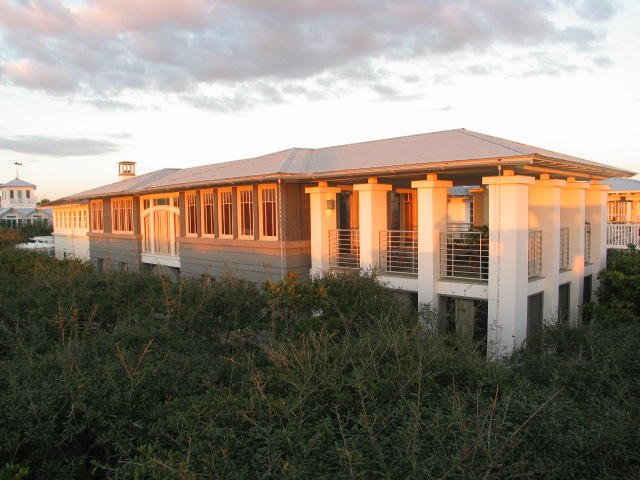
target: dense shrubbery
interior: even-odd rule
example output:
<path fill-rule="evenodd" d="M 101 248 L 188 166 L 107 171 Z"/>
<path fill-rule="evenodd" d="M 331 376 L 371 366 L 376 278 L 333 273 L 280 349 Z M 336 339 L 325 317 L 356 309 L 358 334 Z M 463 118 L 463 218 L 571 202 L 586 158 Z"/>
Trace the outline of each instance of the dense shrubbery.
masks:
<path fill-rule="evenodd" d="M 472 345 L 447 337 L 430 336 L 371 274 L 325 275 L 305 284 L 292 277 L 260 288 L 234 278 L 212 283 L 195 281 L 169 282 L 155 275 L 93 273 L 85 263 L 49 259 L 26 252 L 0 251 L 0 478 L 292 478 L 540 478 L 631 478 L 640 476 L 640 357 L 640 327 L 637 323 L 608 329 L 559 327 L 547 333 L 541 354 L 521 352 L 506 362 L 488 363 Z"/>

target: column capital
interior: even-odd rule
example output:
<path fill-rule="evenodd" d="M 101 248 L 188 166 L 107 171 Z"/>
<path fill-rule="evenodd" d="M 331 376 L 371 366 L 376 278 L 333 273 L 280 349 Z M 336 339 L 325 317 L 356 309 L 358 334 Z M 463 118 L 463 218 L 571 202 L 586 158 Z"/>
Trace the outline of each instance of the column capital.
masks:
<path fill-rule="evenodd" d="M 416 180 L 411 182 L 412 188 L 419 189 L 424 189 L 445 188 L 449 188 L 453 186 L 453 182 L 448 180 L 433 180 L 430 179 L 426 180 Z"/>
<path fill-rule="evenodd" d="M 305 189 L 305 193 L 313 194 L 314 193 L 340 193 L 341 189 L 338 187 L 321 186 L 318 186 L 314 187 L 306 187 Z"/>
<path fill-rule="evenodd" d="M 486 185 L 511 185 L 515 184 L 530 185 L 535 182 L 535 178 L 533 177 L 521 175 L 509 175 L 505 176 L 494 176 L 482 177 L 482 183 Z"/>
<path fill-rule="evenodd" d="M 556 179 L 539 179 L 541 180 L 536 180 L 532 186 L 532 188 L 539 187 L 543 187 L 547 188 L 552 187 L 563 187 L 567 184 L 566 180 Z"/>
<path fill-rule="evenodd" d="M 585 190 L 589 188 L 590 186 L 589 184 L 584 182 L 570 181 L 568 180 L 566 184 L 563 188 L 570 189 L 576 189 L 581 190 L 579 189 Z"/>
<path fill-rule="evenodd" d="M 387 192 L 392 190 L 392 185 L 388 184 L 370 183 L 365 184 L 354 184 L 353 187 L 354 191 L 380 191 Z"/>

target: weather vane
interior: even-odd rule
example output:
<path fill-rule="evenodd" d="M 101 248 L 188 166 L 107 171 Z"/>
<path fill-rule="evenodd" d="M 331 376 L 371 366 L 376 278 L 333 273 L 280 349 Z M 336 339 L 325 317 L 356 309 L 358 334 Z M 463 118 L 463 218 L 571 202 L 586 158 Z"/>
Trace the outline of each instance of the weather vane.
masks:
<path fill-rule="evenodd" d="M 19 178 L 18 171 L 18 167 L 23 165 L 22 164 L 22 163 L 16 161 L 15 163 L 14 161 L 14 165 L 16 165 L 16 178 Z"/>

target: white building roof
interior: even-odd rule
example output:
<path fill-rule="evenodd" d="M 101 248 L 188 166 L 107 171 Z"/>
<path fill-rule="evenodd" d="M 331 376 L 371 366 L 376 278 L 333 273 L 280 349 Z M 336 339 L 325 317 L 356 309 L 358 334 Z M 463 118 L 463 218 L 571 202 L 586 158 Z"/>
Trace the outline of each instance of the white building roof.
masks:
<path fill-rule="evenodd" d="M 16 177 L 16 178 L 4 184 L 0 185 L 0 188 L 9 187 L 29 187 L 36 188 L 36 185 L 30 183 L 20 179 Z"/>
<path fill-rule="evenodd" d="M 640 191 L 640 180 L 638 180 L 627 178 L 614 177 L 603 180 L 599 183 L 607 184 L 611 186 L 611 191 Z"/>

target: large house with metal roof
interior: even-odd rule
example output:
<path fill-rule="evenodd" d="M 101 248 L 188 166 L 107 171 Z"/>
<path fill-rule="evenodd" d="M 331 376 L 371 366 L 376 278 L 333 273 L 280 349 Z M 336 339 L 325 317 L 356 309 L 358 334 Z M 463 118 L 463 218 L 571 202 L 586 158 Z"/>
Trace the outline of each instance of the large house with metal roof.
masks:
<path fill-rule="evenodd" d="M 455 330 L 469 337 L 484 337 L 494 355 L 509 352 L 548 321 L 564 318 L 575 324 L 580 319 L 580 305 L 590 298 L 598 272 L 606 263 L 607 187 L 597 181 L 614 176 L 632 176 L 632 172 L 543 149 L 462 129 L 316 149 L 295 148 L 250 159 L 182 169 L 163 169 L 86 191 L 54 202 L 53 207 L 87 202 L 90 259 L 101 270 L 164 268 L 176 275 L 216 277 L 229 273 L 255 281 L 276 280 L 293 271 L 303 276 L 333 269 L 376 268 L 382 280 L 451 315 L 442 315 L 438 328 Z M 455 197 L 466 197 L 467 206 L 460 208 Z M 449 190 L 474 184 L 475 188 Z"/>
<path fill-rule="evenodd" d="M 25 224 L 30 224 L 36 222 L 51 223 L 51 209 L 37 209 L 36 186 L 17 177 L 6 183 L 0 185 L 0 221 L 12 226 L 19 226 Z"/>

